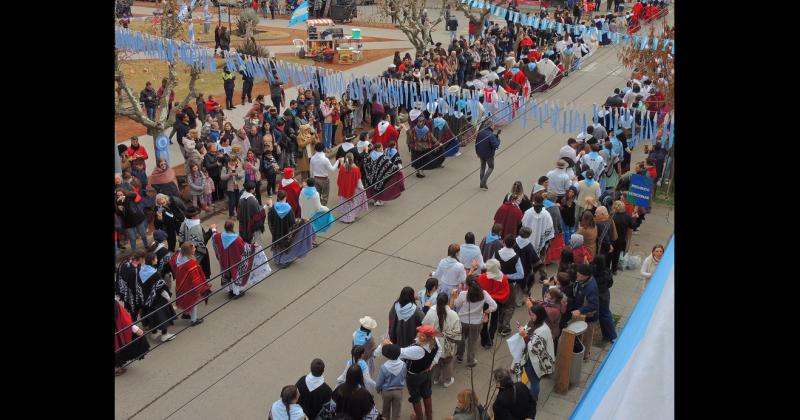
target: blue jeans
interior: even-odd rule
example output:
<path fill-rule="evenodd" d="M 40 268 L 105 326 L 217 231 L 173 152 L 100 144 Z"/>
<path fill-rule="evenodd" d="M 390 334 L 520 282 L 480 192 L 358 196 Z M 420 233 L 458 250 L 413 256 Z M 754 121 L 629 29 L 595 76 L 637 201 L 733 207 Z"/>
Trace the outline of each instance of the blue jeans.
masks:
<path fill-rule="evenodd" d="M 332 146 L 333 128 L 333 123 L 323 123 L 323 136 L 322 140 L 325 148 L 329 150 Z"/>
<path fill-rule="evenodd" d="M 528 378 L 528 383 L 530 391 L 531 396 L 534 401 L 538 401 L 538 397 L 540 390 L 540 381 L 533 368 L 532 363 L 529 359 L 524 366 L 525 371 Z"/>
<path fill-rule="evenodd" d="M 149 246 L 146 235 L 147 223 L 146 218 L 139 225 L 130 228 L 126 228 L 127 233 L 129 240 L 131 244 L 131 248 L 134 252 L 137 249 L 136 240 L 137 235 L 142 238 L 145 248 Z"/>
<path fill-rule="evenodd" d="M 612 316 L 610 309 L 610 291 L 607 291 L 599 295 L 599 323 L 603 337 L 610 340 L 615 340 L 617 337 Z"/>
<path fill-rule="evenodd" d="M 229 217 L 235 216 L 236 212 L 236 208 L 241 195 L 241 191 L 237 189 L 233 191 L 227 191 L 228 201 L 228 205 Z"/>
<path fill-rule="evenodd" d="M 148 118 L 152 120 L 155 120 L 156 114 L 156 107 L 146 107 L 146 110 Z"/>

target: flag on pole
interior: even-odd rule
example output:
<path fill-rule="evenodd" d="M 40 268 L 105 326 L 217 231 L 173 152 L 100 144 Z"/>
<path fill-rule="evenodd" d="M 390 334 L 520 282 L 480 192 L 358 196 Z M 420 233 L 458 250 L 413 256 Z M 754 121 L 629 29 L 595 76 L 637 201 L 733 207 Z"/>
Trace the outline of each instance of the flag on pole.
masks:
<path fill-rule="evenodd" d="M 190 42 L 190 44 L 194 44 L 195 40 L 195 37 L 193 23 L 194 22 L 190 21 L 188 30 L 188 34 Z"/>
<path fill-rule="evenodd" d="M 286 26 L 290 27 L 300 22 L 307 21 L 308 19 L 308 4 L 307 0 L 301 3 L 295 10 L 292 14 L 290 20 L 289 24 Z"/>

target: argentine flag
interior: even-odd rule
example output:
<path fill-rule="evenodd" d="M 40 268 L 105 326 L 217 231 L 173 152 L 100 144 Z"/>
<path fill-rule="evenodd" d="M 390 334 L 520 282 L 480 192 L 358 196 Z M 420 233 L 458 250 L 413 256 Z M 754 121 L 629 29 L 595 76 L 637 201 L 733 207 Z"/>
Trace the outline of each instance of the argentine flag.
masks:
<path fill-rule="evenodd" d="M 300 22 L 307 21 L 308 19 L 308 5 L 307 0 L 301 3 L 295 10 L 292 14 L 289 22 L 288 27 L 290 27 Z"/>

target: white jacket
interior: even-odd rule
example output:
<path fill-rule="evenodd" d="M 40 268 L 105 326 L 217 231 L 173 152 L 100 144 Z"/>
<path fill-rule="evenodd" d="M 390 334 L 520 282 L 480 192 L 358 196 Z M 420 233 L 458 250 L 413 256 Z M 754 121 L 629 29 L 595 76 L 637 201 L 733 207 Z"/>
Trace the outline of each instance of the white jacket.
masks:
<path fill-rule="evenodd" d="M 641 273 L 644 277 L 644 278 L 649 280 L 654 273 L 656 269 L 658 262 L 656 262 L 651 254 L 646 258 L 642 264 L 641 269 Z"/>

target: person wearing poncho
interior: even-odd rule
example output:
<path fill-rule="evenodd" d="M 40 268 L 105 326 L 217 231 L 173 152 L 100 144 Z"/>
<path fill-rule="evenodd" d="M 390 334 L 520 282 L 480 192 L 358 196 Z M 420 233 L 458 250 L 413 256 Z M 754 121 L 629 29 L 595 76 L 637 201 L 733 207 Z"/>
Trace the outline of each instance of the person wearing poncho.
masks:
<path fill-rule="evenodd" d="M 299 183 L 293 178 L 294 174 L 294 170 L 290 167 L 285 167 L 283 174 L 278 190 L 286 192 L 286 202 L 290 205 L 294 212 L 295 217 L 297 218 L 301 217 L 301 212 L 298 201 L 301 187 Z"/>
<path fill-rule="evenodd" d="M 224 232 L 215 233 L 211 240 L 215 254 L 219 262 L 222 275 L 222 286 L 228 285 L 228 298 L 237 299 L 245 294 L 244 289 L 250 280 L 257 276 L 261 278 L 265 277 L 264 272 L 268 275 L 271 270 L 266 262 L 266 258 L 258 247 L 245 241 L 234 231 L 235 225 L 234 220 L 227 220 L 224 226 Z M 258 259 L 252 255 L 258 251 L 263 258 Z"/>
<path fill-rule="evenodd" d="M 298 230 L 293 232 L 296 225 L 295 215 L 292 211 L 292 206 L 287 203 L 287 198 L 286 191 L 280 190 L 277 195 L 278 200 L 273 207 L 271 207 L 267 217 L 269 226 L 273 241 L 272 250 L 275 261 L 279 268 L 285 268 L 295 260 L 303 257 L 313 248 L 314 233 L 312 225 L 308 223 L 302 225 Z"/>
<path fill-rule="evenodd" d="M 418 170 L 416 176 L 420 178 L 425 177 L 423 170 L 428 170 L 438 168 L 442 166 L 444 158 L 441 154 L 441 150 L 431 151 L 440 144 L 434 137 L 424 118 L 420 118 L 421 111 L 415 109 L 409 112 L 409 116 L 410 128 L 407 132 L 407 141 L 408 147 L 411 153 L 413 167 Z"/>
<path fill-rule="evenodd" d="M 523 217 L 523 213 L 519 206 L 518 202 L 508 200 L 510 201 L 504 201 L 500 207 L 497 210 L 494 216 L 494 223 L 500 224 L 503 228 L 504 235 L 516 235 L 521 221 Z"/>
<path fill-rule="evenodd" d="M 384 120 L 379 122 L 375 128 L 373 136 L 373 142 L 382 144 L 384 149 L 389 148 L 389 142 L 398 140 L 400 133 L 390 122 L 390 114 L 388 113 L 384 116 Z"/>
<path fill-rule="evenodd" d="M 197 318 L 197 304 L 202 300 L 207 298 L 211 290 L 211 286 L 206 282 L 206 278 L 195 257 L 196 248 L 193 243 L 187 241 L 182 244 L 179 251 L 174 254 L 169 263 L 171 270 L 174 274 L 175 278 L 175 285 L 177 298 L 176 303 L 177 308 L 182 312 L 191 311 L 190 317 L 192 327 L 203 322 L 203 320 Z"/>
<path fill-rule="evenodd" d="M 445 144 L 443 153 L 445 157 L 452 157 L 460 155 L 458 138 L 452 131 L 440 112 L 437 112 L 433 120 L 433 136 L 439 142 Z"/>
<path fill-rule="evenodd" d="M 561 257 L 561 253 L 565 245 L 564 236 L 564 226 L 559 205 L 556 203 L 557 195 L 554 191 L 546 192 L 546 198 L 543 202 L 544 207 L 551 217 L 553 222 L 554 239 L 551 242 L 544 260 L 545 265 L 549 264 L 554 261 L 559 261 Z"/>
<path fill-rule="evenodd" d="M 237 218 L 240 222 L 239 227 L 239 234 L 246 243 L 251 244 L 262 244 L 262 235 L 265 230 L 266 209 L 259 204 L 253 193 L 257 187 L 255 183 L 251 181 L 247 181 L 244 185 L 245 190 L 240 197 L 237 209 Z"/>
<path fill-rule="evenodd" d="M 537 255 L 541 255 L 547 244 L 555 236 L 552 217 L 548 211 L 544 211 L 544 201 L 540 196 L 534 197 L 534 203 L 533 207 L 527 210 L 524 215 L 522 221 L 522 225 L 530 228 L 532 232 L 530 240 Z"/>
<path fill-rule="evenodd" d="M 398 181 L 397 177 L 402 178 L 402 173 L 398 168 L 403 166 L 393 164 L 391 159 L 383 152 L 383 146 L 379 143 L 374 145 L 374 149 L 369 153 L 368 157 L 364 162 L 364 167 L 366 175 L 367 199 L 375 199 L 375 205 L 379 206 L 383 205 L 383 201 L 390 201 L 399 197 L 404 189 L 403 183 Z"/>
<path fill-rule="evenodd" d="M 130 315 L 125 309 L 121 303 L 115 300 L 115 317 L 114 321 L 115 327 L 115 377 L 125 373 L 126 369 L 122 367 L 126 362 L 136 359 L 143 359 L 145 354 L 149 349 L 149 344 L 146 338 L 138 339 L 135 343 L 130 344 L 135 337 L 143 335 L 144 331 L 135 325 L 129 328 L 133 321 Z"/>
<path fill-rule="evenodd" d="M 171 298 L 170 288 L 162 277 L 159 268 L 159 257 L 154 253 L 149 253 L 139 271 L 139 278 L 141 285 L 144 301 L 142 307 L 142 315 L 143 325 L 149 330 L 153 330 L 153 338 L 160 338 L 162 342 L 173 339 L 174 334 L 168 333 L 168 326 L 173 324 L 173 320 L 176 314 L 170 302 Z"/>
<path fill-rule="evenodd" d="M 313 177 L 306 180 L 306 186 L 301 191 L 299 198 L 299 203 L 301 210 L 301 218 L 308 223 L 312 224 L 315 233 L 320 232 L 327 232 L 334 221 L 333 214 L 328 207 L 322 205 L 320 201 L 320 195 L 315 186 L 315 181 Z"/>
<path fill-rule="evenodd" d="M 339 204 L 336 209 L 339 220 L 345 223 L 351 223 L 355 221 L 358 216 L 368 210 L 367 198 L 362 181 L 361 169 L 354 163 L 354 145 L 344 156 L 344 163 L 340 166 L 337 181 L 338 188 Z M 342 148 L 346 145 L 351 143 L 343 143 Z"/>

